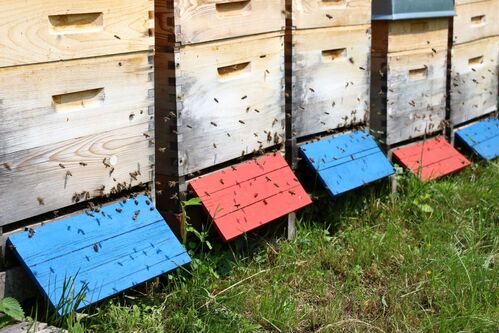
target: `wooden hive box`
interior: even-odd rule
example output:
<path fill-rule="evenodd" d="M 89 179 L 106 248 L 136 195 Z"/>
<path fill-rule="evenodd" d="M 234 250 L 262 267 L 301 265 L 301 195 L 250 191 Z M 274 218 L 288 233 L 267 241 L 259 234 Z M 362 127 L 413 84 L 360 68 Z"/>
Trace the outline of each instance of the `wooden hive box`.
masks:
<path fill-rule="evenodd" d="M 28 1 L 4 0 L 0 2 L 0 41 L 0 67 L 3 67 L 89 57 L 150 50 L 154 44 L 153 29 L 153 0 L 109 0 L 87 1 L 41 0 Z"/>
<path fill-rule="evenodd" d="M 150 140 L 153 136 L 154 99 L 153 88 L 153 57 L 149 52 L 135 53 L 40 64 L 0 68 L 0 98 L 2 102 L 0 110 L 0 167 L 0 226 L 64 207 L 97 196 L 109 193 L 152 180 L 153 150 Z"/>
<path fill-rule="evenodd" d="M 373 34 L 372 77 L 371 110 L 370 123 L 372 128 L 378 132 L 388 146 L 436 132 L 442 129 L 446 114 L 447 54 L 448 26 L 448 19 L 444 18 L 429 19 L 373 22 L 372 30 Z"/>
<path fill-rule="evenodd" d="M 285 0 L 224 0 L 202 1 L 180 0 L 155 0 L 156 31 L 156 43 L 161 46 L 174 42 L 185 45 L 271 32 L 283 30 L 285 26 Z"/>
<path fill-rule="evenodd" d="M 450 121 L 452 126 L 455 126 L 490 113 L 497 111 L 497 100 L 499 65 L 499 37 L 492 37 L 454 46 L 452 49 L 451 63 L 450 102 Z"/>
<path fill-rule="evenodd" d="M 371 40 L 370 25 L 357 25 L 357 26 L 296 30 L 292 32 L 292 44 L 287 51 L 291 53 L 290 88 L 290 96 L 291 102 L 288 106 L 292 119 L 292 125 L 291 134 L 293 138 L 300 138 L 358 124 L 366 124 L 369 111 L 370 71 L 370 46 Z"/>
<path fill-rule="evenodd" d="M 453 20 L 453 44 L 462 44 L 484 38 L 495 36 L 499 36 L 499 0 L 458 0 L 456 3 L 456 15 Z"/>
<path fill-rule="evenodd" d="M 363 25 L 371 23 L 371 0 L 331 0 L 327 1 L 321 0 L 287 0 L 287 10 L 292 22 L 291 26 L 295 29 L 325 28 L 330 27 L 338 27 L 354 25 Z"/>
<path fill-rule="evenodd" d="M 156 52 L 156 118 L 157 174 L 184 176 L 240 157 L 257 151 L 278 145 L 284 141 L 285 128 L 284 93 L 284 37 L 281 32 L 179 47 L 173 46 L 166 52 Z"/>

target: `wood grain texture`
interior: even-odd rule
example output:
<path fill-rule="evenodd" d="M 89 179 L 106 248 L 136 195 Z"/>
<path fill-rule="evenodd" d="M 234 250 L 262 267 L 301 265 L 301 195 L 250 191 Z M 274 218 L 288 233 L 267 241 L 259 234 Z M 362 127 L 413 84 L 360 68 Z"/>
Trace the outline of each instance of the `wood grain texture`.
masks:
<path fill-rule="evenodd" d="M 499 119 L 495 118 L 491 118 L 478 122 L 457 130 L 455 134 L 457 139 L 466 146 L 478 155 L 480 158 L 491 161 L 499 156 Z"/>
<path fill-rule="evenodd" d="M 334 0 L 330 1 L 318 0 L 287 0 L 292 2 L 292 27 L 299 29 L 321 28 L 371 24 L 371 0 Z"/>
<path fill-rule="evenodd" d="M 373 53 L 386 53 L 399 52 L 423 49 L 436 49 L 438 50 L 447 48 L 448 40 L 448 19 L 445 18 L 441 19 L 431 19 L 407 20 L 384 22 L 373 22 Z"/>
<path fill-rule="evenodd" d="M 376 143 L 373 137 L 366 131 L 354 131 L 300 146 L 301 152 L 310 167 L 314 169 L 318 174 L 321 181 L 331 195 L 336 196 L 380 179 L 385 178 L 395 173 L 395 170 Z"/>
<path fill-rule="evenodd" d="M 455 126 L 465 122 L 493 112 L 497 110 L 497 98 L 499 75 L 499 37 L 492 37 L 464 44 L 453 46 L 451 51 L 452 55 L 451 61 L 450 118 L 451 124 Z"/>
<path fill-rule="evenodd" d="M 184 45 L 245 36 L 282 30 L 285 26 L 285 0 L 204 0 L 200 1 L 182 0 L 155 0 L 156 8 L 156 39 L 157 45 L 166 45 L 173 41 Z"/>
<path fill-rule="evenodd" d="M 191 181 L 189 185 L 202 202 L 204 208 L 207 212 L 224 240 L 229 241 L 241 235 L 310 204 L 311 200 L 280 153 L 265 155 L 254 160 L 228 168 L 212 174 Z"/>
<path fill-rule="evenodd" d="M 10 0 L 3 0 L 0 4 L 0 35 L 0 67 L 64 60 L 71 59 L 149 50 L 154 43 L 154 39 L 150 30 L 155 26 L 150 13 L 155 10 L 153 0 L 109 0 L 87 1 L 41 0 L 26 1 Z"/>
<path fill-rule="evenodd" d="M 447 67 L 447 50 L 440 50 L 436 52 L 423 50 L 388 54 L 387 60 L 388 67 L 387 82 L 387 106 L 386 141 L 389 145 L 439 131 L 444 127 L 441 121 L 445 120 Z"/>
<path fill-rule="evenodd" d="M 0 213 L 0 226 L 71 205 L 75 202 L 74 197 L 75 193 L 80 194 L 80 201 L 109 193 L 118 186 L 136 185 L 152 181 L 153 151 L 149 139 L 145 137 L 144 132 L 152 136 L 148 122 L 115 130 L 72 139 L 58 143 L 7 154 L 0 156 L 0 205 L 2 209 Z"/>
<path fill-rule="evenodd" d="M 170 147 L 173 141 L 178 147 L 178 161 L 173 162 L 168 154 L 159 153 L 157 157 L 159 164 L 157 170 L 158 174 L 167 174 L 172 171 L 176 174 L 184 175 L 197 171 L 267 148 L 278 145 L 284 141 L 285 120 L 284 101 L 284 40 L 282 34 L 278 33 L 233 39 L 226 41 L 184 46 L 173 51 L 175 63 L 171 62 L 172 53 L 158 52 L 157 60 L 167 66 L 157 66 L 157 97 L 156 114 L 158 118 L 156 123 L 157 143 L 160 147 Z"/>
<path fill-rule="evenodd" d="M 339 128 L 367 122 L 367 116 L 369 112 L 370 74 L 369 68 L 370 60 L 370 25 L 365 25 L 348 27 L 302 30 L 293 31 L 292 60 L 292 107 L 293 137 L 301 137 Z"/>
<path fill-rule="evenodd" d="M 159 213 L 153 206 L 150 198 L 142 195 L 128 200 L 120 201 L 99 209 L 90 211 L 50 224 L 34 229 L 34 233 L 26 232 L 9 237 L 9 243 L 14 246 L 14 252 L 49 302 L 61 315 L 65 315 L 74 308 L 78 310 L 181 266 L 190 262 L 189 256 Z M 80 291 L 84 292 L 84 300 L 78 304 L 70 297 L 77 295 Z M 68 302 L 67 307 L 60 308 L 61 301 Z"/>
<path fill-rule="evenodd" d="M 0 68 L 0 119 L 0 156 L 18 151 L 49 145 L 79 137 L 87 136 L 142 123 L 152 120 L 152 108 L 154 104 L 153 55 L 147 52 L 34 65 L 4 68 Z"/>
<path fill-rule="evenodd" d="M 442 137 L 438 137 L 433 139 L 427 140 L 407 146 L 399 148 L 393 150 L 393 156 L 401 165 L 408 169 L 422 180 L 427 181 L 436 179 L 458 171 L 472 164 Z"/>
<path fill-rule="evenodd" d="M 453 32 L 453 44 L 461 44 L 474 41 L 483 38 L 499 36 L 499 0 L 483 0 L 481 1 L 469 2 L 461 4 L 456 3 L 456 16 L 454 17 Z"/>

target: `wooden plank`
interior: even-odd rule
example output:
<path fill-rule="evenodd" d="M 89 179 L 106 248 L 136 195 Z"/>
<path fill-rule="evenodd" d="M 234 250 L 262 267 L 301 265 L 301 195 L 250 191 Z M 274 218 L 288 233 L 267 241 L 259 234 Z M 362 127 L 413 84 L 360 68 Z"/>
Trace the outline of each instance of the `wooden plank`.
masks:
<path fill-rule="evenodd" d="M 331 195 L 335 196 L 365 185 L 367 184 L 394 174 L 395 170 L 376 143 L 373 137 L 365 131 L 354 131 L 345 134 L 303 145 L 300 148 L 302 154 L 308 163 L 318 174 L 321 181 Z"/>
<path fill-rule="evenodd" d="M 73 139 L 50 145 L 12 153 L 0 156 L 0 205 L 3 209 L 0 213 L 0 226 L 74 204 L 76 193 L 80 201 L 112 192 L 124 187 L 152 181 L 152 162 L 153 149 L 144 134 L 150 133 L 148 122 L 115 130 Z"/>
<path fill-rule="evenodd" d="M 50 326 L 45 323 L 37 322 L 23 322 L 17 323 L 0 329 L 0 333 L 67 333 L 67 330 Z"/>
<path fill-rule="evenodd" d="M 153 22 L 151 12 L 154 11 L 153 0 L 116 0 L 82 1 L 46 0 L 29 1 L 3 0 L 0 4 L 0 38 L 1 42 L 0 47 L 0 67 L 21 65 L 79 58 L 150 50 L 155 41 L 152 35 Z"/>
<path fill-rule="evenodd" d="M 464 3 L 456 3 L 456 16 L 454 17 L 453 32 L 453 44 L 461 44 L 474 41 L 483 38 L 495 36 L 499 36 L 499 0 L 483 0 Z"/>
<path fill-rule="evenodd" d="M 448 18 L 442 18 L 436 19 L 431 19 L 405 20 L 389 22 L 388 25 L 388 46 L 387 53 L 425 49 L 430 50 L 432 49 L 439 50 L 447 49 L 448 39 Z"/>
<path fill-rule="evenodd" d="M 452 125 L 458 125 L 465 122 L 493 112 L 497 110 L 497 93 L 499 85 L 499 37 L 492 37 L 463 44 L 452 47 L 450 103 L 450 120 Z"/>
<path fill-rule="evenodd" d="M 14 246 L 14 252 L 37 285 L 48 299 L 51 305 L 62 315 L 71 310 L 58 307 L 62 301 L 68 301 L 71 308 L 81 309 L 190 262 L 189 257 L 148 197 L 141 195 L 129 200 L 116 202 L 97 211 L 89 211 L 56 223 L 46 225 L 27 232 L 9 237 L 10 244 Z M 77 295 L 81 290 L 84 294 L 84 300 L 78 304 L 69 297 Z M 69 285 L 72 294 L 63 288 L 65 283 Z"/>
<path fill-rule="evenodd" d="M 153 91 L 153 55 L 147 52 L 133 54 L 105 57 L 0 69 L 0 102 L 0 131 L 1 135 L 0 146 L 0 156 L 18 151 L 54 144 L 71 139 L 100 133 L 143 123 L 152 120 L 154 100 Z"/>
<path fill-rule="evenodd" d="M 245 36 L 282 30 L 285 26 L 285 0 L 225 0 L 203 1 L 177 0 L 156 0 L 156 40 L 158 45 L 168 45 L 172 40 L 184 45 Z"/>
<path fill-rule="evenodd" d="M 315 0 L 288 0 L 292 2 L 292 26 L 298 29 L 303 29 L 320 28 L 371 24 L 371 0 L 335 0 L 331 1 Z"/>
<path fill-rule="evenodd" d="M 470 165 L 470 162 L 444 139 L 440 137 L 432 139 L 408 146 L 399 148 L 393 150 L 393 155 L 398 162 L 403 166 L 408 169 L 422 180 L 425 181 L 436 179 L 458 171 Z"/>
<path fill-rule="evenodd" d="M 281 154 L 276 153 L 263 156 L 251 161 L 191 181 L 189 185 L 200 198 L 205 209 L 213 221 L 217 229 L 225 241 L 229 241 L 241 235 L 310 204 L 311 200 L 290 169 Z"/>
<path fill-rule="evenodd" d="M 442 122 L 445 118 L 447 70 L 447 54 L 445 50 L 433 52 L 432 50 L 421 50 L 387 54 L 387 61 L 388 66 L 387 85 L 386 143 L 390 145 L 439 131 L 444 127 Z"/>
<path fill-rule="evenodd" d="M 479 156 L 484 159 L 491 161 L 499 156 L 499 120 L 496 118 L 491 118 L 471 125 L 459 130 L 457 130 L 455 134 L 458 140 L 459 140 L 472 150 Z"/>
<path fill-rule="evenodd" d="M 365 25 L 358 26 L 292 31 L 293 36 L 292 103 L 293 136 L 301 137 L 319 133 L 334 129 L 356 125 L 367 122 L 369 106 L 370 82 L 370 25 Z"/>
<path fill-rule="evenodd" d="M 285 129 L 284 92 L 284 39 L 282 33 L 275 33 L 241 38 L 224 41 L 185 46 L 175 50 L 175 65 L 157 68 L 156 77 L 161 87 L 157 99 L 170 101 L 170 107 L 162 101 L 157 102 L 156 115 L 160 119 L 171 119 L 156 127 L 158 147 L 169 147 L 174 139 L 178 148 L 178 160 L 172 161 L 169 156 L 162 153 L 158 154 L 158 174 L 166 174 L 174 164 L 174 172 L 182 176 L 264 149 L 284 143 Z M 171 81 L 175 81 L 174 91 L 175 101 L 164 88 Z M 158 56 L 168 62 L 170 55 L 159 52 Z"/>

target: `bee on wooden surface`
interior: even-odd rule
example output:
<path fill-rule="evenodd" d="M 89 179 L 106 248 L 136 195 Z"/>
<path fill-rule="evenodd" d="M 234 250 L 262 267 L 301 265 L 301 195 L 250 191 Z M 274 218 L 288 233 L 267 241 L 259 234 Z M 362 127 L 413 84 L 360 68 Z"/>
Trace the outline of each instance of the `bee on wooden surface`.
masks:
<path fill-rule="evenodd" d="M 239 123 L 244 124 L 245 124 L 245 122 L 241 120 L 239 120 Z"/>
<path fill-rule="evenodd" d="M 88 165 L 87 163 L 83 162 L 79 162 L 79 165 L 85 167 Z"/>
<path fill-rule="evenodd" d="M 354 64 L 355 62 L 353 57 L 351 57 L 348 59 L 351 64 Z"/>
<path fill-rule="evenodd" d="M 59 166 L 60 167 L 63 169 L 65 169 L 65 166 L 61 163 L 58 164 Z"/>
<path fill-rule="evenodd" d="M 45 205 L 44 198 L 40 197 L 37 197 L 38 204 L 41 205 Z"/>
<path fill-rule="evenodd" d="M 210 124 L 216 127 L 218 127 L 218 126 L 215 122 L 211 121 L 213 122 L 210 122 Z"/>
<path fill-rule="evenodd" d="M 144 132 L 143 135 L 145 138 L 150 138 L 150 135 L 146 132 Z"/>
<path fill-rule="evenodd" d="M 137 173 L 135 172 L 132 173 L 132 172 L 129 173 L 130 177 L 134 180 L 137 180 Z"/>
<path fill-rule="evenodd" d="M 104 158 L 102 161 L 102 164 L 107 168 L 112 166 L 107 162 L 107 158 Z"/>
<path fill-rule="evenodd" d="M 85 211 L 85 214 L 91 217 L 95 217 L 93 213 L 90 211 Z"/>
<path fill-rule="evenodd" d="M 241 96 L 241 100 L 243 100 L 247 98 L 247 95 L 246 95 L 242 97 Z"/>
<path fill-rule="evenodd" d="M 213 146 L 216 150 L 217 146 L 215 143 L 214 144 L 213 142 Z"/>
<path fill-rule="evenodd" d="M 331 20 L 332 18 L 333 20 L 333 16 L 329 14 L 326 14 L 326 17 Z"/>
<path fill-rule="evenodd" d="M 132 218 L 134 221 L 137 220 L 138 217 L 140 213 L 140 210 L 136 210 L 138 211 L 135 211 L 133 218 Z"/>
<path fill-rule="evenodd" d="M 217 103 L 219 103 L 219 100 L 216 98 L 214 98 L 214 101 Z"/>
<path fill-rule="evenodd" d="M 315 90 L 314 89 L 309 87 L 309 90 L 314 93 L 315 93 Z"/>
<path fill-rule="evenodd" d="M 11 171 L 11 167 L 9 163 L 8 162 L 4 162 L 6 163 L 3 163 L 4 168 L 8 170 L 9 171 Z"/>
<path fill-rule="evenodd" d="M 186 125 L 187 128 L 192 129 L 193 127 L 192 126 L 188 124 L 189 125 Z"/>
<path fill-rule="evenodd" d="M 129 114 L 129 121 L 132 121 L 134 119 L 135 115 L 133 112 Z"/>
<path fill-rule="evenodd" d="M 99 246 L 96 242 L 94 245 L 93 243 L 93 249 L 96 253 L 99 252 Z"/>
<path fill-rule="evenodd" d="M 72 177 L 73 176 L 71 172 L 72 171 L 67 170 L 66 172 L 66 176 L 68 177 L 71 176 Z"/>
<path fill-rule="evenodd" d="M 119 213 L 123 212 L 122 211 L 122 209 L 120 208 L 116 208 L 115 211 Z"/>
<path fill-rule="evenodd" d="M 255 112 L 260 113 L 260 111 L 259 110 L 255 108 L 254 110 Z"/>

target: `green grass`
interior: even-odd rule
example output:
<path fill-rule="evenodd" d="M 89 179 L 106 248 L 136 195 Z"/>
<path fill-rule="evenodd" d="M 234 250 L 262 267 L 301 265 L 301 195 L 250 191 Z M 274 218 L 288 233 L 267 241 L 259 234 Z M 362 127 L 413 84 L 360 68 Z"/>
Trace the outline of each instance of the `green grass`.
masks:
<path fill-rule="evenodd" d="M 399 194 L 393 198 L 388 191 L 388 181 L 365 188 L 335 200 L 324 197 L 301 213 L 296 240 L 288 241 L 274 237 L 245 238 L 232 245 L 214 244 L 213 251 L 195 254 L 192 268 L 180 271 L 149 287 L 142 297 L 130 296 L 111 300 L 87 312 L 88 316 L 82 322 L 89 331 L 100 332 L 402 332 L 499 332 L 498 284 L 499 238 L 499 163 L 476 165 L 461 173 L 435 182 L 422 183 L 407 175 L 401 177 Z"/>

